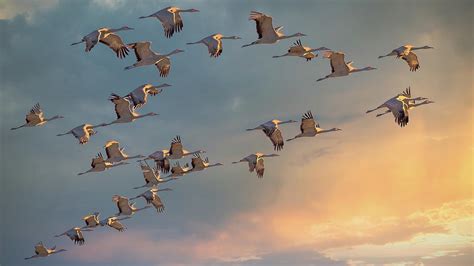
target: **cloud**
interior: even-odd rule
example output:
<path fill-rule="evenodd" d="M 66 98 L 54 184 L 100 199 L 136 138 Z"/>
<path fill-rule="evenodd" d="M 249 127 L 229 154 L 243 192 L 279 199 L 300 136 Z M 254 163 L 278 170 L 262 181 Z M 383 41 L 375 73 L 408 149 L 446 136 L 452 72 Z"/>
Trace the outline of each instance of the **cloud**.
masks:
<path fill-rule="evenodd" d="M 23 0 L 5 0 L 0 3 L 0 19 L 11 19 L 18 15 L 25 15 L 28 21 L 31 21 L 35 12 L 48 10 L 55 7 L 59 2 L 59 0 L 41 0 L 37 1 Z"/>

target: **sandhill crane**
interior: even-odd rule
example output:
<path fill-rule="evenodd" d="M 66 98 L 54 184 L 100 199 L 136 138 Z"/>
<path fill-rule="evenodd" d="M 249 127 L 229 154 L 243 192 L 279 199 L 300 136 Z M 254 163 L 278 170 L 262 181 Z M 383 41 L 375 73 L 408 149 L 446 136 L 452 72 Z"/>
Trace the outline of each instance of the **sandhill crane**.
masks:
<path fill-rule="evenodd" d="M 274 145 L 274 150 L 275 150 L 279 151 L 283 149 L 284 144 L 284 140 L 281 132 L 279 128 L 279 124 L 294 123 L 298 121 L 292 120 L 282 121 L 274 119 L 266 122 L 262 124 L 257 127 L 249 129 L 245 129 L 248 131 L 257 130 L 262 130 Z"/>
<path fill-rule="evenodd" d="M 130 66 L 125 67 L 125 71 L 137 67 L 151 65 L 155 65 L 158 69 L 160 73 L 160 77 L 164 77 L 168 76 L 171 66 L 171 62 L 169 57 L 175 54 L 180 53 L 185 51 L 183 50 L 177 49 L 167 54 L 162 55 L 154 51 L 150 48 L 151 42 L 148 41 L 140 42 L 133 43 L 126 45 L 130 48 L 134 49 L 137 61 L 137 62 Z"/>
<path fill-rule="evenodd" d="M 408 102 L 407 107 L 408 105 L 408 110 L 410 110 L 414 108 L 419 106 L 428 104 L 435 103 L 434 101 L 428 100 L 424 100 L 423 102 L 419 103 L 412 102 Z M 388 110 L 382 113 L 377 114 L 376 117 L 379 117 L 388 113 L 392 113 L 390 112 L 392 111 Z"/>
<path fill-rule="evenodd" d="M 174 166 L 171 169 L 171 174 L 166 177 L 168 177 L 177 178 L 178 176 L 182 176 L 191 171 L 191 169 L 187 163 L 182 167 L 179 162 L 176 162 Z"/>
<path fill-rule="evenodd" d="M 159 185 L 159 184 L 168 182 L 172 180 L 175 180 L 175 178 L 171 178 L 163 179 L 161 178 L 159 169 L 158 168 L 152 169 L 145 160 L 141 161 L 140 162 L 140 167 L 142 171 L 143 176 L 145 180 L 145 185 L 133 188 L 136 189 L 147 187 L 151 187 Z"/>
<path fill-rule="evenodd" d="M 104 226 L 106 225 L 110 227 L 115 229 L 120 232 L 122 232 L 127 228 L 119 221 L 123 220 L 131 218 L 132 217 L 127 217 L 119 218 L 115 216 L 112 216 L 105 219 L 101 220 L 99 224 L 102 226 Z"/>
<path fill-rule="evenodd" d="M 74 243 L 74 244 L 83 245 L 85 242 L 85 240 L 83 236 L 83 231 L 94 231 L 90 229 L 82 229 L 78 227 L 74 227 L 63 233 L 59 235 L 55 235 L 55 237 L 59 237 L 65 235 L 71 239 Z"/>
<path fill-rule="evenodd" d="M 178 135 L 172 140 L 171 145 L 169 151 L 168 158 L 171 159 L 175 160 L 176 159 L 180 159 L 186 156 L 195 154 L 204 153 L 206 152 L 203 150 L 199 150 L 191 152 L 187 151 L 188 150 L 183 149 L 183 147 L 180 136 Z"/>
<path fill-rule="evenodd" d="M 201 43 L 207 46 L 210 57 L 214 57 L 216 58 L 221 55 L 223 50 L 222 41 L 224 39 L 233 39 L 231 40 L 241 39 L 241 37 L 235 36 L 230 36 L 226 37 L 219 33 L 217 33 L 204 38 L 196 42 L 191 42 L 186 44 L 188 45 L 197 44 Z"/>
<path fill-rule="evenodd" d="M 427 100 L 427 98 L 421 97 L 411 98 L 411 91 L 410 87 L 404 91 L 396 96 L 391 98 L 381 105 L 376 108 L 367 111 L 366 114 L 382 108 L 388 108 L 390 112 L 394 115 L 396 123 L 403 127 L 407 125 L 409 121 L 409 116 L 408 111 L 409 107 L 409 103 L 415 101 Z"/>
<path fill-rule="evenodd" d="M 282 55 L 277 56 L 273 56 L 273 58 L 276 58 L 288 56 L 294 56 L 301 57 L 306 59 L 306 61 L 310 61 L 313 58 L 317 57 L 319 55 L 312 52 L 315 52 L 327 50 L 331 50 L 330 49 L 325 47 L 313 48 L 305 46 L 303 46 L 300 39 L 298 39 L 289 49 L 287 53 Z"/>
<path fill-rule="evenodd" d="M 282 29 L 283 27 L 281 26 L 274 28 L 272 22 L 272 17 L 260 12 L 255 11 L 251 11 L 249 18 L 249 20 L 254 20 L 256 23 L 256 27 L 258 35 L 258 39 L 250 44 L 243 45 L 242 47 L 245 47 L 257 44 L 273 44 L 278 42 L 279 40 L 291 38 L 295 37 L 306 36 L 305 34 L 299 32 L 288 36 L 283 34 Z"/>
<path fill-rule="evenodd" d="M 142 115 L 138 114 L 135 110 L 132 103 L 126 98 L 120 96 L 116 94 L 112 93 L 110 98 L 109 99 L 115 106 L 115 111 L 117 118 L 117 119 L 109 123 L 101 124 L 105 126 L 118 123 L 127 123 L 135 121 L 135 120 L 149 116 L 155 116 L 159 115 L 153 112 L 152 112 Z"/>
<path fill-rule="evenodd" d="M 138 87 L 127 95 L 125 97 L 129 99 L 133 105 L 134 108 L 136 109 L 140 108 L 147 103 L 148 94 L 154 96 L 162 92 L 163 90 L 162 88 L 171 86 L 171 85 L 164 83 L 166 84 L 157 85 L 145 84 Z"/>
<path fill-rule="evenodd" d="M 268 154 L 268 155 L 261 153 L 254 153 L 256 154 L 251 154 L 248 156 L 240 160 L 241 161 L 232 162 L 232 164 L 235 164 L 243 162 L 247 162 L 249 167 L 249 171 L 252 172 L 255 170 L 256 173 L 258 178 L 263 178 L 264 172 L 264 157 L 273 157 L 280 156 L 277 154 Z"/>
<path fill-rule="evenodd" d="M 430 46 L 414 47 L 413 45 L 409 45 L 407 44 L 393 50 L 389 53 L 383 56 L 379 56 L 378 59 L 385 57 L 392 56 L 396 56 L 396 58 L 401 58 L 406 61 L 409 67 L 410 71 L 414 72 L 418 69 L 420 68 L 420 67 L 417 55 L 411 51 L 425 49 L 433 49 L 435 48 Z"/>
<path fill-rule="evenodd" d="M 218 166 L 222 166 L 224 164 L 220 163 L 210 164 L 208 159 L 207 157 L 203 160 L 200 154 L 194 154 L 194 158 L 192 158 L 191 165 L 192 167 L 190 171 L 199 171 L 212 167 Z"/>
<path fill-rule="evenodd" d="M 85 51 L 89 52 L 99 41 L 107 46 L 114 51 L 119 58 L 123 58 L 127 55 L 129 50 L 123 42 L 119 35 L 115 34 L 115 32 L 126 30 L 132 30 L 134 29 L 127 26 L 123 26 L 123 27 L 115 29 L 107 28 L 102 28 L 95 30 L 89 34 L 83 37 L 81 41 L 70 44 L 75 45 L 85 42 L 86 46 Z"/>
<path fill-rule="evenodd" d="M 162 172 L 163 173 L 167 173 L 171 170 L 170 169 L 169 152 L 170 151 L 165 149 L 163 150 L 155 151 L 155 152 L 151 154 L 146 158 L 143 160 L 152 159 L 154 160 L 156 164 L 156 168 Z"/>
<path fill-rule="evenodd" d="M 98 132 L 93 130 L 93 129 L 99 127 L 106 126 L 106 124 L 94 125 L 96 126 L 89 124 L 83 124 L 81 125 L 76 127 L 69 131 L 65 133 L 59 134 L 56 135 L 59 136 L 63 136 L 68 134 L 72 134 L 76 139 L 78 139 L 80 144 L 87 144 L 91 136 L 97 133 Z"/>
<path fill-rule="evenodd" d="M 92 159 L 91 164 L 91 169 L 87 170 L 86 172 L 78 173 L 78 175 L 81 175 L 86 174 L 92 172 L 101 172 L 113 167 L 117 167 L 116 166 L 128 164 L 127 162 L 122 162 L 114 164 L 105 160 L 104 159 L 102 154 L 100 153 L 98 153 L 98 155 Z"/>
<path fill-rule="evenodd" d="M 109 140 L 105 145 L 104 147 L 106 151 L 107 157 L 106 163 L 107 162 L 115 163 L 120 162 L 126 160 L 138 158 L 142 158 L 146 157 L 142 155 L 129 156 L 125 153 L 123 148 L 120 148 L 120 143 L 117 141 L 113 140 Z"/>
<path fill-rule="evenodd" d="M 64 249 L 56 250 L 56 246 L 54 246 L 50 249 L 49 249 L 43 245 L 43 244 L 41 241 L 35 245 L 35 255 L 25 258 L 25 260 L 41 257 L 46 257 L 50 255 L 55 254 L 66 251 L 68 251 Z"/>
<path fill-rule="evenodd" d="M 140 19 L 154 17 L 158 19 L 161 23 L 163 27 L 165 36 L 167 38 L 171 38 L 175 32 L 180 32 L 184 26 L 183 21 L 181 17 L 181 13 L 186 12 L 200 12 L 196 9 L 181 9 L 178 7 L 173 6 L 169 6 L 152 14 L 147 16 L 142 16 L 138 18 Z"/>
<path fill-rule="evenodd" d="M 151 206 L 146 206 L 141 208 L 137 208 L 135 207 L 135 203 L 130 203 L 128 198 L 118 195 L 114 195 L 112 198 L 113 201 L 116 202 L 119 212 L 115 215 L 117 216 L 121 215 L 125 215 L 129 216 L 134 214 L 134 213 L 148 208 Z"/>
<path fill-rule="evenodd" d="M 30 111 L 26 116 L 26 123 L 20 126 L 11 128 L 11 130 L 15 130 L 23 127 L 27 127 L 42 126 L 48 122 L 57 119 L 65 118 L 63 116 L 57 115 L 50 118 L 44 118 L 44 114 L 39 104 L 39 102 L 32 107 Z"/>
<path fill-rule="evenodd" d="M 98 212 L 93 212 L 95 213 L 85 216 L 82 218 L 86 224 L 86 226 L 81 227 L 84 228 L 93 228 L 97 227 L 100 223 L 99 218 L 100 213 Z"/>
<path fill-rule="evenodd" d="M 156 208 L 157 212 L 163 212 L 165 208 L 165 207 L 157 193 L 160 191 L 171 191 L 173 190 L 169 188 L 161 189 L 156 188 L 152 188 L 130 199 L 131 200 L 136 199 L 142 197 L 146 200 L 147 204 L 151 204 Z"/>
<path fill-rule="evenodd" d="M 351 61 L 346 63 L 344 59 L 345 55 L 345 54 L 341 52 L 328 51 L 324 53 L 324 57 L 330 59 L 331 70 L 331 74 L 328 75 L 322 78 L 320 78 L 316 81 L 320 81 L 329 78 L 339 77 L 344 76 L 348 76 L 349 74 L 364 71 L 376 70 L 374 69 L 377 69 L 370 66 L 363 68 L 356 68 L 352 66 L 353 62 Z"/>
<path fill-rule="evenodd" d="M 327 130 L 320 128 L 320 125 L 314 119 L 311 111 L 308 111 L 302 116 L 301 120 L 300 129 L 301 133 L 292 138 L 286 140 L 289 141 L 294 140 L 294 139 L 302 137 L 313 137 L 319 134 L 336 131 L 340 131 L 342 129 L 337 128 L 327 129 Z"/>

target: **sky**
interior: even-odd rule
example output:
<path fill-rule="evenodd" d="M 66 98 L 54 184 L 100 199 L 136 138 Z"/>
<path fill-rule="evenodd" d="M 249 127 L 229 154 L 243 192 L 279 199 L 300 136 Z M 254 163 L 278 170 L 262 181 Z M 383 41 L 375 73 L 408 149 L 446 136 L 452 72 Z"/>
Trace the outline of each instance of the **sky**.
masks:
<path fill-rule="evenodd" d="M 7 0 L 0 2 L 0 109 L 1 167 L 0 265 L 399 265 L 473 265 L 473 182 L 473 3 L 469 1 L 229 1 L 109 1 Z M 114 194 L 132 197 L 141 192 L 131 188 L 144 183 L 136 162 L 100 173 L 78 176 L 108 140 L 118 140 L 129 155 L 148 154 L 169 147 L 170 139 L 179 134 L 187 150 L 205 149 L 211 163 L 220 162 L 225 165 L 187 176 L 167 185 L 174 191 L 159 193 L 167 209 L 160 215 L 152 208 L 123 221 L 128 230 L 121 233 L 104 228 L 85 233 L 86 245 L 78 247 L 66 238 L 52 237 L 74 226 L 82 226 L 82 216 L 98 211 L 105 217 L 117 211 L 111 199 Z M 346 59 L 358 67 L 372 66 L 378 69 L 315 83 L 320 78 L 330 73 L 329 61 L 320 56 L 308 62 L 300 58 L 271 58 L 285 52 L 294 40 L 284 40 L 276 44 L 240 48 L 257 39 L 254 22 L 247 19 L 251 9 L 273 16 L 274 26 L 283 25 L 285 33 L 304 32 L 303 44 L 314 47 L 323 46 L 346 53 Z M 154 50 L 165 54 L 178 48 L 186 51 L 172 57 L 172 69 L 168 77 L 161 79 L 153 66 L 124 71 L 135 59 L 132 53 L 122 61 L 101 43 L 86 54 L 83 46 L 69 46 L 93 30 L 103 26 L 117 28 L 126 25 L 135 29 L 119 33 L 126 43 L 150 39 Z M 243 165 L 230 164 L 254 152 L 273 153 L 272 145 L 263 133 L 244 130 L 272 119 L 297 120 L 309 109 L 323 128 L 339 127 L 342 131 L 286 143 L 279 157 L 265 159 L 265 178 L 259 179 Z M 97 124 L 114 120 L 113 104 L 107 100 L 111 93 L 124 95 L 144 83 L 173 85 L 149 100 L 140 113 L 157 112 L 159 116 L 141 119 L 132 123 L 99 128 L 87 145 L 79 145 L 72 136 L 55 136 L 83 123 Z M 436 102 L 410 111 L 410 124 L 401 129 L 389 115 L 379 118 L 364 113 L 410 86 L 413 95 L 427 97 Z M 201 12 L 184 14 L 184 30 L 169 39 L 165 38 L 160 24 L 154 19 L 138 20 L 139 16 L 148 15 L 172 4 L 185 9 L 196 8 Z M 391 58 L 376 58 L 406 43 L 418 46 L 430 45 L 436 49 L 417 51 L 421 67 L 415 74 L 409 71 L 405 62 Z M 209 58 L 206 47 L 185 45 L 217 32 L 240 36 L 242 40 L 224 40 L 223 53 L 218 59 Z M 66 117 L 39 128 L 8 129 L 23 123 L 25 114 L 36 102 L 40 103 L 47 117 L 58 114 Z M 34 254 L 34 245 L 39 241 L 69 250 L 58 255 L 27 261 L 22 260 Z M 299 133 L 299 124 L 281 125 L 284 137 L 289 138 Z M 139 208 L 145 201 L 136 200 Z"/>

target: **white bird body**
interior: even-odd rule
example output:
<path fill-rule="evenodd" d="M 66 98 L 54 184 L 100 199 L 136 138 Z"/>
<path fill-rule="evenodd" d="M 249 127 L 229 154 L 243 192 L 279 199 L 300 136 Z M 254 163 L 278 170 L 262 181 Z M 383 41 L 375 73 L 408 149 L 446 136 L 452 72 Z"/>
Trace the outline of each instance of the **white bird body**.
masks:
<path fill-rule="evenodd" d="M 143 176 L 145 180 L 145 185 L 137 187 L 134 187 L 134 189 L 144 188 L 145 187 L 151 187 L 158 186 L 159 184 L 168 182 L 172 180 L 176 180 L 173 178 L 163 179 L 161 178 L 159 169 L 155 168 L 156 169 L 152 169 L 145 160 L 141 161 L 140 162 L 140 167 L 142 171 Z"/>
<path fill-rule="evenodd" d="M 309 61 L 318 56 L 318 55 L 313 52 L 328 50 L 330 50 L 331 49 L 325 47 L 313 48 L 305 46 L 302 45 L 301 40 L 298 39 L 289 49 L 286 54 L 281 55 L 277 56 L 273 56 L 273 58 L 276 58 L 288 56 L 294 56 L 304 58 L 308 61 Z"/>
<path fill-rule="evenodd" d="M 268 154 L 268 155 L 261 153 L 255 153 L 247 156 L 240 160 L 241 161 L 232 162 L 232 164 L 235 164 L 243 162 L 248 162 L 249 172 L 253 172 L 255 170 L 256 173 L 258 178 L 263 178 L 265 168 L 264 165 L 264 157 L 273 157 L 280 156 L 277 154 Z"/>
<path fill-rule="evenodd" d="M 409 121 L 409 114 L 408 112 L 409 108 L 409 104 L 413 104 L 414 101 L 421 100 L 427 100 L 427 98 L 421 97 L 411 98 L 411 91 L 410 87 L 403 92 L 394 97 L 393 97 L 386 101 L 381 105 L 376 108 L 367 111 L 366 114 L 382 108 L 388 108 L 390 112 L 394 115 L 396 123 L 403 127 L 407 125 Z"/>
<path fill-rule="evenodd" d="M 152 112 L 142 115 L 138 114 L 135 110 L 132 103 L 128 99 L 124 97 L 120 97 L 119 95 L 115 94 L 111 94 L 111 96 L 109 99 L 115 106 L 115 111 L 117 118 L 117 119 L 111 122 L 106 124 L 101 125 L 105 126 L 118 123 L 129 123 L 141 118 L 143 118 L 149 116 L 155 116 L 159 114 L 157 114 Z"/>
<path fill-rule="evenodd" d="M 354 63 L 351 61 L 346 63 L 344 58 L 345 54 L 341 52 L 326 51 L 324 54 L 324 57 L 329 59 L 330 60 L 331 70 L 331 74 L 317 80 L 318 81 L 325 80 L 323 79 L 338 77 L 347 76 L 350 74 L 358 72 L 374 70 L 377 69 L 369 66 L 364 68 L 357 68 L 351 65 Z"/>
<path fill-rule="evenodd" d="M 115 29 L 103 27 L 93 31 L 87 35 L 83 37 L 81 41 L 70 44 L 75 45 L 85 42 L 86 44 L 85 51 L 87 52 L 91 51 L 94 46 L 99 42 L 100 42 L 107 46 L 111 49 L 116 53 L 117 57 L 122 58 L 126 57 L 129 51 L 127 47 L 123 42 L 120 36 L 114 33 L 116 32 L 126 30 L 132 30 L 134 29 L 127 26 L 123 26 L 123 27 Z"/>
<path fill-rule="evenodd" d="M 71 239 L 74 243 L 74 244 L 83 245 L 85 242 L 85 240 L 83 236 L 83 231 L 93 231 L 90 229 L 82 229 L 78 227 L 74 227 L 63 233 L 59 235 L 54 236 L 57 237 L 59 237 L 65 235 Z"/>
<path fill-rule="evenodd" d="M 25 258 L 25 260 L 41 257 L 46 257 L 50 255 L 66 251 L 65 249 L 56 250 L 56 246 L 55 246 L 50 249 L 44 246 L 42 242 L 39 242 L 39 243 L 35 245 L 35 255 Z"/>
<path fill-rule="evenodd" d="M 138 158 L 142 158 L 146 157 L 142 155 L 129 156 L 124 152 L 123 148 L 120 148 L 120 144 L 119 142 L 114 140 L 111 140 L 106 143 L 104 147 L 106 151 L 107 157 L 107 158 L 106 162 L 115 163 L 120 162 L 126 160 Z"/>
<path fill-rule="evenodd" d="M 163 27 L 165 36 L 167 38 L 171 38 L 175 32 L 180 32 L 184 25 L 180 14 L 184 12 L 200 12 L 196 9 L 181 9 L 178 7 L 173 6 L 169 6 L 152 14 L 148 16 L 142 16 L 138 18 L 142 19 L 145 18 L 154 17 L 158 19 L 161 23 Z"/>
<path fill-rule="evenodd" d="M 161 189 L 156 188 L 152 188 L 148 190 L 131 199 L 132 200 L 137 198 L 142 197 L 146 200 L 147 204 L 152 204 L 158 212 L 163 212 L 165 208 L 165 207 L 158 194 L 159 191 L 169 191 L 173 190 L 169 188 Z"/>
<path fill-rule="evenodd" d="M 201 171 L 211 167 L 220 166 L 224 165 L 221 163 L 210 164 L 208 159 L 207 156 L 204 160 L 200 155 L 201 154 L 196 154 L 195 154 L 193 159 L 192 157 L 191 165 L 192 167 L 190 171 Z"/>
<path fill-rule="evenodd" d="M 410 71 L 414 72 L 420 68 L 420 66 L 417 55 L 413 52 L 414 50 L 429 49 L 433 49 L 433 47 L 429 46 L 413 47 L 415 46 L 407 44 L 393 50 L 389 53 L 383 56 L 379 56 L 378 59 L 385 57 L 392 56 L 396 56 L 396 58 L 400 58 L 407 62 L 407 63 L 409 67 Z"/>
<path fill-rule="evenodd" d="M 256 23 L 256 27 L 258 35 L 258 39 L 250 44 L 243 45 L 242 47 L 245 47 L 258 44 L 273 44 L 278 42 L 279 40 L 291 38 L 295 37 L 306 36 L 305 34 L 301 33 L 296 33 L 292 35 L 286 36 L 282 31 L 282 26 L 274 28 L 272 21 L 272 17 L 260 12 L 255 11 L 251 11 L 249 18 L 249 20 L 254 20 Z"/>
<path fill-rule="evenodd" d="M 127 228 L 119 221 L 123 220 L 131 218 L 132 217 L 127 217 L 119 218 L 115 216 L 110 216 L 112 217 L 109 217 L 100 221 L 99 223 L 101 226 L 105 226 L 106 225 L 110 227 L 115 229 L 120 232 L 122 232 Z"/>
<path fill-rule="evenodd" d="M 129 99 L 133 105 L 134 108 L 136 109 L 140 108 L 147 103 L 148 95 L 154 96 L 162 92 L 163 90 L 162 88 L 170 86 L 172 85 L 166 84 L 167 83 L 156 86 L 149 84 L 145 84 L 138 87 L 127 95 L 125 97 Z"/>
<path fill-rule="evenodd" d="M 222 54 L 223 48 L 222 40 L 225 39 L 233 39 L 231 40 L 241 39 L 240 37 L 236 36 L 230 36 L 226 37 L 219 33 L 218 33 L 211 35 L 204 38 L 199 41 L 195 42 L 187 43 L 188 45 L 197 44 L 203 44 L 207 46 L 210 57 L 214 57 L 216 58 Z"/>
<path fill-rule="evenodd" d="M 11 130 L 15 130 L 24 127 L 29 127 L 42 126 L 46 124 L 48 122 L 57 119 L 65 118 L 62 116 L 57 115 L 50 118 L 45 118 L 42 110 L 39 104 L 39 102 L 32 107 L 30 111 L 26 116 L 25 121 L 26 119 L 26 123 L 22 125 L 17 127 L 11 128 Z"/>
<path fill-rule="evenodd" d="M 284 140 L 280 129 L 279 128 L 279 124 L 293 123 L 298 121 L 292 120 L 282 121 L 274 119 L 266 122 L 262 124 L 257 127 L 249 129 L 247 129 L 247 131 L 258 130 L 262 130 L 265 134 L 270 140 L 274 146 L 274 150 L 275 150 L 279 151 L 283 149 L 284 144 Z"/>
<path fill-rule="evenodd" d="M 177 49 L 167 54 L 163 55 L 154 51 L 150 48 L 151 42 L 148 41 L 140 42 L 133 43 L 126 45 L 130 48 L 134 49 L 137 61 L 137 62 L 130 66 L 125 67 L 125 71 L 137 67 L 151 65 L 155 65 L 158 69 L 162 78 L 168 76 L 171 66 L 170 56 L 179 53 L 184 52 L 184 50 Z"/>
<path fill-rule="evenodd" d="M 301 120 L 300 129 L 301 133 L 290 139 L 286 140 L 289 141 L 302 137 L 313 137 L 320 134 L 330 132 L 336 131 L 340 131 L 342 129 L 337 128 L 327 129 L 322 129 L 319 124 L 315 120 L 313 116 L 311 111 L 309 111 L 304 114 L 303 115 Z"/>
<path fill-rule="evenodd" d="M 130 203 L 128 198 L 118 195 L 114 195 L 112 198 L 113 201 L 116 202 L 119 212 L 115 215 L 117 216 L 121 215 L 125 215 L 129 216 L 134 214 L 134 213 L 148 208 L 151 206 L 146 206 L 142 208 L 135 208 L 134 203 Z"/>
<path fill-rule="evenodd" d="M 122 165 L 129 164 L 126 162 L 122 162 L 114 164 L 114 163 L 104 160 L 103 156 L 101 153 L 97 153 L 99 154 L 94 158 L 92 159 L 91 164 L 91 169 L 90 169 L 85 172 L 80 173 L 77 175 L 81 175 L 93 172 L 101 172 L 106 170 L 110 168 Z"/>
<path fill-rule="evenodd" d="M 65 133 L 59 134 L 56 136 L 61 136 L 69 134 L 71 134 L 77 139 L 78 139 L 80 144 L 87 144 L 91 136 L 96 134 L 97 132 L 93 130 L 94 128 L 99 127 L 105 126 L 107 124 L 102 124 L 94 126 L 95 125 L 87 124 L 83 124 L 81 125 L 76 127 L 69 131 Z"/>

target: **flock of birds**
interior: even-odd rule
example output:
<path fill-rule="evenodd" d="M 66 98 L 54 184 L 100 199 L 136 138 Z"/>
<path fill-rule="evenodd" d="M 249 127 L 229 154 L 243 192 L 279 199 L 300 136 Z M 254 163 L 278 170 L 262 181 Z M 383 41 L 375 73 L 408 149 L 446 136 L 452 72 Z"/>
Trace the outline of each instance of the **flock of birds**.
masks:
<path fill-rule="evenodd" d="M 92 159 L 90 169 L 78 175 L 96 172 L 101 172 L 114 167 L 128 164 L 128 160 L 137 159 L 146 184 L 133 188 L 147 190 L 131 198 L 115 194 L 112 198 L 117 207 L 117 213 L 100 220 L 100 213 L 96 212 L 83 217 L 84 227 L 76 226 L 55 237 L 66 236 L 76 244 L 83 245 L 85 241 L 83 231 L 93 231 L 96 227 L 108 226 L 120 232 L 127 228 L 121 222 L 135 213 L 153 206 L 160 214 L 166 207 L 157 192 L 173 190 L 169 188 L 158 189 L 161 184 L 179 179 L 183 175 L 221 165 L 221 163 L 211 164 L 207 158 L 203 158 L 204 150 L 189 151 L 184 149 L 180 136 L 176 136 L 171 142 L 170 148 L 156 151 L 147 156 L 140 155 L 128 156 L 118 141 L 110 140 L 104 146 L 106 158 L 100 153 Z M 85 51 L 90 52 L 99 42 L 112 49 L 118 58 L 124 58 L 129 54 L 130 48 L 134 50 L 137 61 L 132 65 L 125 67 L 126 70 L 155 64 L 161 77 L 167 77 L 171 69 L 171 56 L 185 51 L 176 49 L 167 54 L 161 54 L 152 50 L 150 41 L 143 41 L 125 44 L 116 32 L 134 29 L 127 26 L 119 28 L 100 28 L 83 37 L 81 41 L 71 44 L 75 45 L 85 43 Z M 144 84 L 123 97 L 112 93 L 109 99 L 115 106 L 116 119 L 110 122 L 96 125 L 83 124 L 57 136 L 72 134 L 82 144 L 86 144 L 95 133 L 94 128 L 120 123 L 126 123 L 157 114 L 152 112 L 142 115 L 136 112 L 148 103 L 148 96 L 155 96 L 171 85 L 165 83 L 160 85 Z M 332 72 L 316 81 L 320 81 L 330 78 L 347 76 L 353 73 L 374 70 L 374 67 L 357 68 L 353 66 L 353 62 L 346 62 L 344 53 L 331 50 L 325 47 L 313 48 L 304 46 L 299 38 L 284 55 L 272 56 L 276 58 L 291 56 L 301 57 L 309 61 L 318 56 L 317 52 L 323 52 L 323 57 L 329 59 Z M 412 97 L 410 87 L 404 91 L 392 97 L 376 108 L 366 111 L 369 113 L 385 107 L 385 112 L 377 114 L 378 117 L 392 112 L 396 123 L 403 127 L 409 123 L 409 109 L 434 102 L 425 97 Z M 257 41 L 241 46 L 246 47 L 261 44 L 275 44 L 281 40 L 306 36 L 303 32 L 285 36 L 281 27 L 274 27 L 272 17 L 261 12 L 251 11 L 249 19 L 255 21 L 258 37 Z M 183 30 L 184 24 L 181 15 L 188 12 L 200 12 L 195 9 L 181 9 L 177 7 L 167 7 L 157 12 L 140 18 L 157 18 L 163 26 L 165 38 L 171 38 L 174 34 Z M 299 122 L 295 120 L 282 121 L 274 119 L 246 131 L 262 130 L 271 142 L 275 151 L 281 151 L 285 144 L 280 125 Z M 300 123 L 300 134 L 286 140 L 290 141 L 304 137 L 313 137 L 324 133 L 340 131 L 340 128 L 322 129 L 310 110 L 302 115 Z M 420 69 L 418 58 L 413 51 L 434 48 L 429 46 L 415 47 L 411 45 L 404 45 L 379 58 L 395 56 L 406 61 L 411 72 Z M 210 56 L 216 58 L 222 55 L 223 49 L 222 39 L 237 40 L 242 38 L 236 36 L 227 36 L 217 33 L 187 45 L 201 44 L 206 45 Z M 250 172 L 256 172 L 257 177 L 262 178 L 265 170 L 264 158 L 275 157 L 280 155 L 255 152 L 232 164 L 247 163 Z M 64 117 L 57 115 L 46 119 L 38 102 L 26 116 L 26 123 L 13 129 L 42 126 L 49 122 Z M 65 249 L 48 248 L 40 241 L 35 247 L 35 254 L 27 259 L 47 256 L 65 251 Z M 144 198 L 146 205 L 138 209 L 132 199 Z M 180 165 L 178 160 L 186 157 L 192 157 L 191 164 Z M 149 161 L 154 161 L 155 167 L 150 166 Z M 168 174 L 163 178 L 161 174 Z"/>

